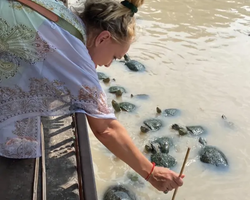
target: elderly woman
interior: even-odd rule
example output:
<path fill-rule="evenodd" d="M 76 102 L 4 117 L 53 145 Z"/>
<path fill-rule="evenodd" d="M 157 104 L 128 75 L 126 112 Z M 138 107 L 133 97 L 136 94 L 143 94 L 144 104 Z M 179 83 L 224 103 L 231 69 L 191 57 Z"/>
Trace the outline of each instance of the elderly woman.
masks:
<path fill-rule="evenodd" d="M 51 116 L 74 113 L 85 113 L 92 131 L 100 142 L 160 191 L 169 191 L 182 185 L 182 177 L 169 169 L 155 166 L 135 146 L 124 127 L 117 121 L 114 114 L 107 104 L 106 96 L 100 85 L 96 71 L 98 65 L 110 66 L 114 59 L 123 57 L 128 50 L 135 36 L 135 21 L 134 14 L 139 6 L 143 5 L 143 0 L 127 0 L 120 2 L 113 0 L 87 0 L 82 12 L 76 15 L 69 10 L 61 3 L 55 0 L 0 0 L 0 7 L 0 129 L 0 155 L 5 157 L 21 159 L 26 158 L 33 158 L 41 156 L 40 133 L 40 126 L 41 116 Z"/>

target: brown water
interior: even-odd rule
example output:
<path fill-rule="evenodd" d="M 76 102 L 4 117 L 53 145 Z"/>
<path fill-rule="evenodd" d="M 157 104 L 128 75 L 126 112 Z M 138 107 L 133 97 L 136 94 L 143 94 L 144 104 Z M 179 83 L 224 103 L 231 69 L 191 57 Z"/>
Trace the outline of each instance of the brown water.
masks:
<path fill-rule="evenodd" d="M 122 63 L 114 62 L 110 68 L 99 67 L 98 71 L 104 72 L 116 80 L 107 85 L 103 84 L 103 88 L 107 91 L 110 85 L 120 85 L 125 87 L 129 92 L 117 101 L 128 101 L 137 105 L 138 107 L 135 113 L 127 113 L 123 112 L 117 115 L 118 120 L 125 126 L 138 148 L 142 151 L 146 142 L 152 137 L 165 135 L 173 138 L 176 146 L 169 153 L 177 159 L 178 165 L 172 170 L 179 172 L 188 146 L 191 147 L 191 152 L 184 172 L 186 176 L 183 186 L 178 191 L 176 200 L 250 200 L 250 194 L 250 128 L 249 124 L 250 106 L 250 35 L 250 0 L 235 1 L 217 0 L 213 1 L 203 0 L 147 0 L 145 4 L 139 13 L 137 22 L 139 27 L 138 38 L 129 51 L 130 57 L 145 64 L 147 71 L 142 73 L 130 72 Z M 140 187 L 131 183 L 125 174 L 131 169 L 125 164 L 114 157 L 94 136 L 90 133 L 97 186 L 100 200 L 107 186 L 116 183 L 126 184 L 134 190 L 140 200 L 164 200 L 171 199 L 172 192 L 167 195 L 157 191 L 147 183 Z M 219 147 L 229 159 L 229 170 L 221 171 L 200 162 L 197 156 L 200 146 L 196 138 L 186 137 L 179 138 L 175 132 L 171 131 L 170 126 L 174 123 L 179 123 L 183 125 L 202 125 L 208 129 L 208 133 L 205 137 L 210 145 Z M 163 118 L 165 125 L 163 129 L 155 133 L 142 135 L 139 128 L 144 119 L 155 116 L 157 106 L 163 109 L 168 108 L 177 108 L 181 110 L 181 116 L 174 118 Z M 130 94 L 140 94 L 143 93 L 150 95 L 149 100 L 138 100 L 130 98 Z M 236 128 L 232 129 L 225 126 L 221 118 L 222 113 L 234 124 Z M 116 97 L 108 93 L 109 101 Z"/>

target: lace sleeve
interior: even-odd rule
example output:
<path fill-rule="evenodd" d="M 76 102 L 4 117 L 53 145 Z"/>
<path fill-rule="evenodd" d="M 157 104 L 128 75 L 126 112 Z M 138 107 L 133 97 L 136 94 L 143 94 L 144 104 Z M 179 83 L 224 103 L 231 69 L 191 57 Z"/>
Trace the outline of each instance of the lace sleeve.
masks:
<path fill-rule="evenodd" d="M 115 118 L 115 116 L 112 107 L 108 104 L 107 99 L 107 97 L 105 93 L 101 88 L 100 90 L 101 87 L 98 82 L 97 86 L 92 86 L 92 87 L 84 85 L 80 88 L 78 95 L 78 96 L 72 98 L 72 104 L 71 109 L 75 112 L 80 112 L 98 118 Z"/>

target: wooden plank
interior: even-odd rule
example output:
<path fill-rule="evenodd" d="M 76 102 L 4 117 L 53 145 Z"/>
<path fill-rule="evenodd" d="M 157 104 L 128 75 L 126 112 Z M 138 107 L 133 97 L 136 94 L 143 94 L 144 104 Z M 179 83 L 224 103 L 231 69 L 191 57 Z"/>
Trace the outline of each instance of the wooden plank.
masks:
<path fill-rule="evenodd" d="M 2 157 L 0 157 L 0 178 L 1 176 L 0 183 L 0 199 L 3 200 L 20 200 L 18 199 L 28 200 L 32 199 L 32 191 L 33 183 L 34 171 L 35 159 L 20 159 L 22 160 L 14 159 L 10 159 Z"/>

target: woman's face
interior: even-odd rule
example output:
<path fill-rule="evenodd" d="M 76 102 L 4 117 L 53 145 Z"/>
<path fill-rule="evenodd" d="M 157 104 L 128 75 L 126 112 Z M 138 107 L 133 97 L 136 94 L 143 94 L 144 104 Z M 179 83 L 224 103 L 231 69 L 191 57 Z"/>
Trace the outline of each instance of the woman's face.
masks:
<path fill-rule="evenodd" d="M 116 59 L 120 59 L 126 54 L 130 47 L 131 43 L 131 41 L 125 42 L 121 44 L 116 42 L 111 36 L 110 32 L 106 31 L 102 31 L 95 39 L 94 44 L 90 47 L 88 49 L 90 55 L 92 59 L 96 66 L 97 68 L 97 65 L 102 66 L 109 67 L 113 60 Z"/>

